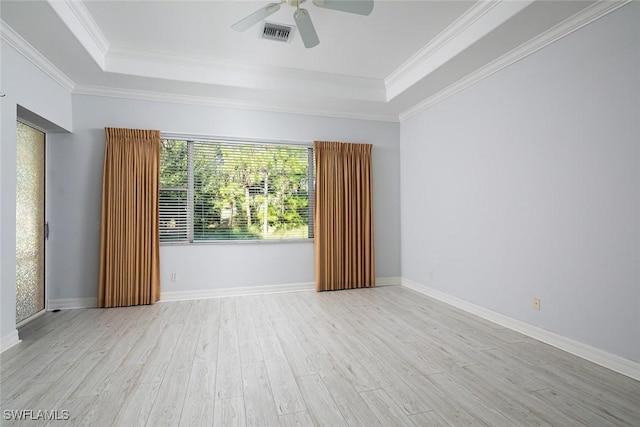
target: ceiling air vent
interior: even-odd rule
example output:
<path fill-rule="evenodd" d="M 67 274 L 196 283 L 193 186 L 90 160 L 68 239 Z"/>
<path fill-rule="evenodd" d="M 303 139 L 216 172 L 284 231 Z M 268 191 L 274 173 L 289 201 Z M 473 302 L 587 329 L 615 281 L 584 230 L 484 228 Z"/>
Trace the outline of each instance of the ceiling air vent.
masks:
<path fill-rule="evenodd" d="M 288 42 L 291 35 L 293 31 L 293 27 L 281 24 L 277 24 L 266 22 L 262 34 L 262 38 L 272 40 L 280 41 L 284 42 Z"/>

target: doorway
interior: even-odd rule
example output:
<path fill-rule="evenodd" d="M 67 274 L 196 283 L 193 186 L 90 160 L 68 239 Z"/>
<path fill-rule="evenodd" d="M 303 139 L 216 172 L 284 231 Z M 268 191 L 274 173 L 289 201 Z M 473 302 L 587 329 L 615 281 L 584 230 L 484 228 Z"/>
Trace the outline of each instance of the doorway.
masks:
<path fill-rule="evenodd" d="M 45 133 L 26 124 L 18 121 L 17 125 L 16 186 L 16 324 L 22 323 L 45 309 L 45 155 Z"/>

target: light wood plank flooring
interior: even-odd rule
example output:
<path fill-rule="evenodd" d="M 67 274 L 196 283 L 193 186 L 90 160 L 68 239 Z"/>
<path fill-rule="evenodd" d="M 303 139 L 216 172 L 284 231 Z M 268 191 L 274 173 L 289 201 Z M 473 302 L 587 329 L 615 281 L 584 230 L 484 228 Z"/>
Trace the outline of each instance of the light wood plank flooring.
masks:
<path fill-rule="evenodd" d="M 0 356 L 1 425 L 46 425 L 47 421 L 17 422 L 5 419 L 5 410 L 68 410 L 70 420 L 48 422 L 52 425 L 123 426 L 450 426 L 475 425 L 500 426 L 640 426 L 640 383 L 547 345 L 404 288 L 395 286 L 325 293 L 302 292 L 165 303 L 131 308 L 70 310 L 43 315 L 20 330 L 21 343 Z"/>

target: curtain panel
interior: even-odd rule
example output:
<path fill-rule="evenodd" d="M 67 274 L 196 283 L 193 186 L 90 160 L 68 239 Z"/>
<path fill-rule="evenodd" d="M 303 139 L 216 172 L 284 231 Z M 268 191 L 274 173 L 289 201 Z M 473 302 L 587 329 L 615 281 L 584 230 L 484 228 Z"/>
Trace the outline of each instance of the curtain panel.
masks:
<path fill-rule="evenodd" d="M 316 141 L 314 146 L 316 177 L 314 219 L 314 234 L 316 281 L 316 290 L 321 291 L 371 287 L 375 286 L 375 263 L 373 227 L 373 188 L 371 155 L 372 145 L 347 143 Z"/>
<path fill-rule="evenodd" d="M 156 130 L 144 130 L 105 128 L 106 135 L 102 201 L 100 264 L 98 307 L 113 307 L 149 304 L 158 301 L 160 293 L 159 270 L 159 205 L 158 194 L 159 186 L 160 132 Z"/>

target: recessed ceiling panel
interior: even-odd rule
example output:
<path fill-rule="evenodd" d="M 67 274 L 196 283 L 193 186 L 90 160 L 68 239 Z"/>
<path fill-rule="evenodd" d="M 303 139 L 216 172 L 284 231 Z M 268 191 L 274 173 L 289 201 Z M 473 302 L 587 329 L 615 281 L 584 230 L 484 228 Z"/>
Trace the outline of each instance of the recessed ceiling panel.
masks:
<path fill-rule="evenodd" d="M 309 12 L 321 43 L 312 49 L 305 49 L 297 33 L 290 44 L 275 44 L 261 38 L 262 26 L 258 24 L 244 32 L 231 30 L 231 25 L 272 1 L 261 1 L 199 1 L 193 2 L 171 1 L 86 1 L 85 5 L 114 49 L 144 51 L 193 56 L 244 64 L 276 66 L 320 72 L 383 79 L 440 32 L 472 5 L 473 1 L 393 1 L 377 0 L 373 11 L 369 16 L 365 16 L 318 8 L 310 0 L 301 5 Z M 284 3 L 279 10 L 268 18 L 270 22 L 295 25 L 293 14 L 296 8 Z"/>

